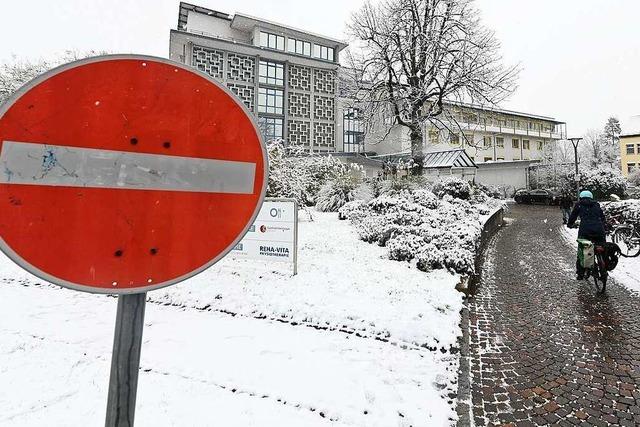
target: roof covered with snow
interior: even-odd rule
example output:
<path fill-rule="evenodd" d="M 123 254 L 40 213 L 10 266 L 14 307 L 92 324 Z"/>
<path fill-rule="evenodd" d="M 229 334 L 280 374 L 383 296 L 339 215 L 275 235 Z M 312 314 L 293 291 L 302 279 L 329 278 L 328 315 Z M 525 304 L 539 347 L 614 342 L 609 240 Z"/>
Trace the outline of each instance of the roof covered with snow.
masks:
<path fill-rule="evenodd" d="M 628 119 L 622 121 L 621 126 L 622 130 L 621 137 L 627 136 L 631 136 L 640 135 L 640 115 L 630 116 Z"/>
<path fill-rule="evenodd" d="M 423 164 L 425 168 L 440 168 L 463 167 L 468 167 L 477 168 L 477 166 L 471 157 L 467 154 L 465 150 L 461 148 L 462 149 L 456 149 L 426 153 Z"/>

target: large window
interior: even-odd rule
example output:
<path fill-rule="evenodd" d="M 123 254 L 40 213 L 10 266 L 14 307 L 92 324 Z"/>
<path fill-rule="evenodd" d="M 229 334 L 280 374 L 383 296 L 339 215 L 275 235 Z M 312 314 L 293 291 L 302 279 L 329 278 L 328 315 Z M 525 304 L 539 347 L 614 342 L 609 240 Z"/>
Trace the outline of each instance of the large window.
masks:
<path fill-rule="evenodd" d="M 324 59 L 325 60 L 334 61 L 334 49 L 332 48 L 327 47 L 315 44 L 313 46 L 313 56 L 316 58 Z"/>
<path fill-rule="evenodd" d="M 262 133 L 265 140 L 270 141 L 275 139 L 279 139 L 283 138 L 283 118 L 259 117 L 258 122 L 260 130 Z"/>
<path fill-rule="evenodd" d="M 512 148 L 517 149 L 521 148 L 520 147 L 520 144 L 519 139 L 512 139 Z"/>
<path fill-rule="evenodd" d="M 259 82 L 262 84 L 267 84 L 280 86 L 284 86 L 284 68 L 283 64 L 265 61 L 260 61 L 259 66 Z"/>
<path fill-rule="evenodd" d="M 270 33 L 262 32 L 260 34 L 260 46 L 279 50 L 285 50 L 284 41 L 284 37 L 279 35 L 274 34 Z"/>
<path fill-rule="evenodd" d="M 492 146 L 492 137 L 490 136 L 484 136 L 483 139 L 483 144 L 484 148 L 488 148 Z"/>
<path fill-rule="evenodd" d="M 632 144 L 627 144 L 626 147 L 626 154 L 634 154 L 634 145 Z"/>
<path fill-rule="evenodd" d="M 627 163 L 627 171 L 629 174 L 633 173 L 636 167 L 636 163 Z"/>
<path fill-rule="evenodd" d="M 279 89 L 265 88 L 259 88 L 258 107 L 258 113 L 265 113 L 283 115 L 283 91 Z"/>
<path fill-rule="evenodd" d="M 524 140 L 522 141 L 523 147 L 523 149 L 528 150 L 530 149 L 530 141 L 528 140 Z"/>
<path fill-rule="evenodd" d="M 499 148 L 504 148 L 504 138 L 502 137 L 496 137 L 496 146 Z"/>
<path fill-rule="evenodd" d="M 537 141 L 537 148 L 540 152 L 541 151 L 544 149 L 544 145 L 543 141 Z"/>
<path fill-rule="evenodd" d="M 360 111 L 355 108 L 348 108 L 344 111 L 343 118 L 343 131 L 344 129 L 343 143 L 345 152 L 364 152 L 364 133 L 363 124 L 360 115 Z"/>
<path fill-rule="evenodd" d="M 288 42 L 288 52 L 294 53 L 307 56 L 311 56 L 311 43 L 309 42 L 298 40 L 289 37 Z"/>
<path fill-rule="evenodd" d="M 452 145 L 459 145 L 460 143 L 459 135 L 455 133 L 450 133 L 449 138 L 449 143 Z"/>

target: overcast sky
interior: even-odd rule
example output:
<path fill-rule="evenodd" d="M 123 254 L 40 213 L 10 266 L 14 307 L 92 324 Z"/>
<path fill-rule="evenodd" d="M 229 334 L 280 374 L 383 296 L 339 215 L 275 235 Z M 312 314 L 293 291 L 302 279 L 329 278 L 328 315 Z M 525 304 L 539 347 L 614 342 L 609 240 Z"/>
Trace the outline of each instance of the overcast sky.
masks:
<path fill-rule="evenodd" d="M 640 12 L 640 0 L 547 0 L 525 1 L 503 0 L 475 0 L 486 26 L 492 28 L 503 45 L 504 60 L 510 64 L 519 63 L 522 67 L 518 90 L 503 107 L 553 117 L 567 122 L 569 136 L 580 135 L 590 128 L 601 128 L 609 115 L 615 115 L 623 121 L 629 116 L 640 114 L 640 27 L 637 23 Z M 12 55 L 25 58 L 51 57 L 65 50 L 105 50 L 115 53 L 141 53 L 167 57 L 169 29 L 177 27 L 178 0 L 32 0 L 25 2 L 4 2 L 0 8 L 4 19 L 0 29 L 0 61 L 10 60 Z M 363 0 L 326 0 L 311 2 L 287 0 L 193 0 L 195 4 L 228 13 L 241 12 L 337 38 L 345 38 L 345 23 Z"/>

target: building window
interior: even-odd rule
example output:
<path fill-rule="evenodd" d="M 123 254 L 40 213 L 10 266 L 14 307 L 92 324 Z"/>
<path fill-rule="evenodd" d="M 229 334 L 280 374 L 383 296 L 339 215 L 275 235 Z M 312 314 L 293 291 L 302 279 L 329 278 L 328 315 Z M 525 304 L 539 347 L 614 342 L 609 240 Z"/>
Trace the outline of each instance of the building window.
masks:
<path fill-rule="evenodd" d="M 258 107 L 258 112 L 262 113 L 277 114 L 283 114 L 283 91 L 279 89 L 265 88 L 259 88 Z"/>
<path fill-rule="evenodd" d="M 627 171 L 629 174 L 633 173 L 636 167 L 636 163 L 627 163 Z"/>
<path fill-rule="evenodd" d="M 530 141 L 528 140 L 524 140 L 522 141 L 523 147 L 523 149 L 528 150 L 530 149 Z"/>
<path fill-rule="evenodd" d="M 484 157 L 484 162 L 489 162 L 493 161 L 493 158 L 491 157 Z"/>
<path fill-rule="evenodd" d="M 460 143 L 459 135 L 455 133 L 450 133 L 449 140 L 450 144 L 453 145 L 459 145 Z"/>
<path fill-rule="evenodd" d="M 484 148 L 488 148 L 492 146 L 492 140 L 491 136 L 484 136 L 483 138 L 483 142 Z"/>
<path fill-rule="evenodd" d="M 512 148 L 517 149 L 519 149 L 520 148 L 519 139 L 512 139 Z"/>
<path fill-rule="evenodd" d="M 496 146 L 499 148 L 504 148 L 504 138 L 502 137 L 496 137 Z"/>
<path fill-rule="evenodd" d="M 260 61 L 259 66 L 259 82 L 263 84 L 267 84 L 280 86 L 284 86 L 284 68 L 283 64 L 265 61 Z"/>
<path fill-rule="evenodd" d="M 313 57 L 318 58 L 330 61 L 334 61 L 334 49 L 332 48 L 327 47 L 315 44 L 313 46 Z"/>
<path fill-rule="evenodd" d="M 309 42 L 298 40 L 289 37 L 288 42 L 288 52 L 295 53 L 300 55 L 311 56 L 311 43 Z"/>
<path fill-rule="evenodd" d="M 360 115 L 360 111 L 355 108 L 348 108 L 344 111 L 343 118 L 343 143 L 345 152 L 353 152 L 358 153 L 364 151 L 364 133 L 363 124 Z"/>
<path fill-rule="evenodd" d="M 284 38 L 285 37 L 270 33 L 262 32 L 260 34 L 260 46 L 283 51 L 285 50 L 284 42 Z"/>
<path fill-rule="evenodd" d="M 543 141 L 537 141 L 537 147 L 539 151 L 542 151 L 544 149 L 544 145 Z"/>
<path fill-rule="evenodd" d="M 635 154 L 634 149 L 634 145 L 632 144 L 627 144 L 626 147 L 626 154 Z"/>
<path fill-rule="evenodd" d="M 498 156 L 497 161 L 504 161 L 505 160 L 504 157 L 499 157 Z"/>
<path fill-rule="evenodd" d="M 436 145 L 439 144 L 439 137 L 440 139 L 439 131 L 436 129 L 430 129 L 428 132 L 428 136 L 430 144 Z"/>
<path fill-rule="evenodd" d="M 637 148 L 635 149 L 637 149 L 637 153 L 640 154 L 640 144 L 637 144 Z"/>
<path fill-rule="evenodd" d="M 283 139 L 283 118 L 259 117 L 258 122 L 259 128 L 262 134 L 266 141 L 270 141 L 276 139 Z"/>
<path fill-rule="evenodd" d="M 474 143 L 474 134 L 464 133 L 463 134 L 463 141 L 465 145 L 469 145 Z"/>

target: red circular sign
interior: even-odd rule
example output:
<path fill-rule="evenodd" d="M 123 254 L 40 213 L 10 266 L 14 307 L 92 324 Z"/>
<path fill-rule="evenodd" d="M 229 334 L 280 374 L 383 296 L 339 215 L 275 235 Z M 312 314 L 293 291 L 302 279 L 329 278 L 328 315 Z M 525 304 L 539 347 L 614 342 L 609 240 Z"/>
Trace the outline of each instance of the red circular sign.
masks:
<path fill-rule="evenodd" d="M 142 292 L 177 283 L 203 270 L 224 256 L 242 237 L 257 215 L 265 193 L 267 176 L 267 160 L 265 148 L 257 128 L 246 107 L 223 86 L 198 71 L 164 59 L 130 55 L 116 55 L 92 58 L 68 64 L 46 73 L 25 86 L 0 108 L 0 247 L 7 255 L 24 268 L 47 281 L 79 290 L 102 293 L 129 293 Z"/>

